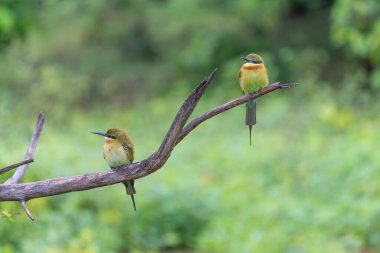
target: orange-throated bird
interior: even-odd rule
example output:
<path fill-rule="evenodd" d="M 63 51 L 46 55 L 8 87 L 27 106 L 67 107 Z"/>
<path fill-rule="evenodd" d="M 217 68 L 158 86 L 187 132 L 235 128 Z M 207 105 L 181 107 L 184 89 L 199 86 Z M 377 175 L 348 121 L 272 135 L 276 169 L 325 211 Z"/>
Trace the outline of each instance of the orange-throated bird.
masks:
<path fill-rule="evenodd" d="M 240 87 L 244 94 L 250 94 L 255 92 L 259 90 L 268 85 L 269 82 L 267 72 L 262 57 L 253 53 L 241 58 L 245 60 L 245 62 L 240 69 L 238 74 L 238 78 Z M 256 101 L 253 99 L 246 103 L 246 119 L 245 124 L 249 126 L 250 140 L 250 144 L 251 146 L 251 141 L 252 125 L 256 125 Z"/>
<path fill-rule="evenodd" d="M 109 165 L 111 169 L 117 169 L 123 165 L 132 163 L 134 158 L 134 146 L 131 140 L 125 131 L 117 128 L 110 128 L 106 133 L 102 132 L 91 132 L 94 134 L 100 135 L 105 137 L 105 143 L 103 146 L 103 155 L 105 159 Z M 130 195 L 133 203 L 134 210 L 136 211 L 136 207 L 134 197 L 136 193 L 134 186 L 134 180 L 127 180 L 123 182 L 126 188 L 127 194 Z"/>

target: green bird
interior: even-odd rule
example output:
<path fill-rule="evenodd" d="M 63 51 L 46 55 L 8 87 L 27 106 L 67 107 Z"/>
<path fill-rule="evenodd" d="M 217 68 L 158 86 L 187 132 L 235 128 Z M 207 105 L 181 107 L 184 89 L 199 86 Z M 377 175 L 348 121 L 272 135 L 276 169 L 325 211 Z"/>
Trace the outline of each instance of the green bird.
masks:
<path fill-rule="evenodd" d="M 111 169 L 117 169 L 123 165 L 132 163 L 134 158 L 134 146 L 131 140 L 125 131 L 117 128 L 110 128 L 106 133 L 102 132 L 91 132 L 94 134 L 100 135 L 105 137 L 105 142 L 103 146 L 103 157 L 107 162 Z M 136 207 L 134 198 L 134 194 L 136 194 L 136 191 L 134 187 L 134 180 L 127 180 L 122 183 L 126 186 L 125 187 L 128 195 L 132 196 L 131 197 L 134 209 L 136 212 Z"/>
<path fill-rule="evenodd" d="M 240 69 L 238 76 L 239 83 L 240 87 L 244 94 L 250 94 L 255 92 L 261 89 L 269 84 L 268 76 L 266 68 L 263 61 L 262 57 L 257 54 L 252 53 L 247 56 L 242 58 L 245 62 Z M 246 103 L 246 119 L 245 124 L 249 126 L 250 142 L 251 146 L 251 140 L 252 126 L 256 124 L 256 101 L 253 99 Z"/>

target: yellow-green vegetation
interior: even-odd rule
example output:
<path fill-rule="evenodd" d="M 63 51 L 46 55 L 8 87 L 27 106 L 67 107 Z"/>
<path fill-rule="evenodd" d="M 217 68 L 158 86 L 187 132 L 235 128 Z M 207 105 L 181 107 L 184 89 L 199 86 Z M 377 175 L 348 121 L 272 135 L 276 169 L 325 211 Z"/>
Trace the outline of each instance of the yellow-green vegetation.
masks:
<path fill-rule="evenodd" d="M 244 106 L 230 110 L 202 124 L 178 145 L 163 168 L 149 176 L 138 180 L 137 212 L 133 212 L 121 184 L 86 191 L 32 200 L 27 205 L 37 220 L 30 222 L 17 202 L 0 203 L 0 252 L 10 253 L 17 252 L 186 252 L 376 252 L 380 250 L 380 169 L 379 144 L 380 106 L 378 102 L 379 62 L 375 53 L 380 49 L 376 39 L 379 21 L 361 23 L 365 16 L 372 20 L 379 7 L 378 1 L 367 0 L 307 1 L 212 1 L 193 0 L 140 1 L 52 1 L 24 7 L 41 10 L 34 17 L 35 25 L 24 41 L 18 41 L 19 36 L 10 36 L 6 47 L 2 47 L 0 66 L 0 167 L 20 161 L 26 149 L 39 111 L 45 112 L 46 123 L 32 163 L 23 182 L 94 172 L 109 169 L 102 156 L 103 140 L 89 133 L 116 127 L 126 130 L 135 143 L 135 162 L 146 158 L 159 146 L 178 108 L 193 87 L 215 67 L 221 68 L 215 79 L 195 110 L 193 117 L 215 106 L 241 95 L 235 74 L 242 63 L 240 57 L 254 51 L 264 57 L 271 81 L 296 82 L 301 84 L 293 89 L 279 91 L 259 98 L 252 147 L 248 147 L 247 130 L 244 126 Z M 5 5 L 0 7 L 0 31 L 11 15 L 1 16 L 5 8 L 10 14 L 13 8 Z M 23 15 L 22 1 L 6 1 L 19 7 L 13 16 Z M 13 172 L 0 176 L 1 183 Z M 356 14 L 354 19 L 347 18 L 350 12 Z"/>

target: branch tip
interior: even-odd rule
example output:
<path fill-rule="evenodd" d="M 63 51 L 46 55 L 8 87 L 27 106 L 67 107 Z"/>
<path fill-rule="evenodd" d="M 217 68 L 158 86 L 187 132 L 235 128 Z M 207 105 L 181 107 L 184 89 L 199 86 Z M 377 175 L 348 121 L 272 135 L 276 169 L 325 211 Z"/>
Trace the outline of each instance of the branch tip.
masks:
<path fill-rule="evenodd" d="M 41 111 L 38 116 L 37 124 L 38 126 L 38 123 L 42 120 L 44 120 L 44 115 L 42 111 Z"/>
<path fill-rule="evenodd" d="M 0 170 L 0 175 L 5 173 L 11 170 L 19 167 L 20 166 L 33 162 L 35 160 L 32 158 L 28 159 L 27 159 L 15 164 L 10 165 L 1 169 Z"/>
<path fill-rule="evenodd" d="M 299 83 L 278 83 L 278 85 L 282 88 L 289 88 L 293 87 L 297 85 L 299 85 Z"/>
<path fill-rule="evenodd" d="M 30 212 L 26 205 L 26 201 L 24 200 L 22 200 L 20 201 L 23 208 L 28 217 L 33 221 L 34 221 L 34 218 Z"/>
<path fill-rule="evenodd" d="M 207 80 L 207 82 L 210 82 L 215 75 L 218 70 L 218 68 L 215 68 L 208 77 Z"/>

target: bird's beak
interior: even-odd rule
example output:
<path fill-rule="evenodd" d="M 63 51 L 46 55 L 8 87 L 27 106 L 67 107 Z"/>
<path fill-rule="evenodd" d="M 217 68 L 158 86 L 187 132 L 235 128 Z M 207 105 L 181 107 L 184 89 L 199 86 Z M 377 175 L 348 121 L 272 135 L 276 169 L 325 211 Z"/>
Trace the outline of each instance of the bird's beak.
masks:
<path fill-rule="evenodd" d="M 90 133 L 95 134 L 103 136 L 111 139 L 116 139 L 114 137 L 107 134 L 103 132 L 92 132 Z"/>
<path fill-rule="evenodd" d="M 103 132 L 92 132 L 90 133 L 95 134 L 107 137 L 107 134 Z"/>
<path fill-rule="evenodd" d="M 248 62 L 251 62 L 249 61 L 251 60 L 246 57 L 240 57 L 243 59 Z"/>

